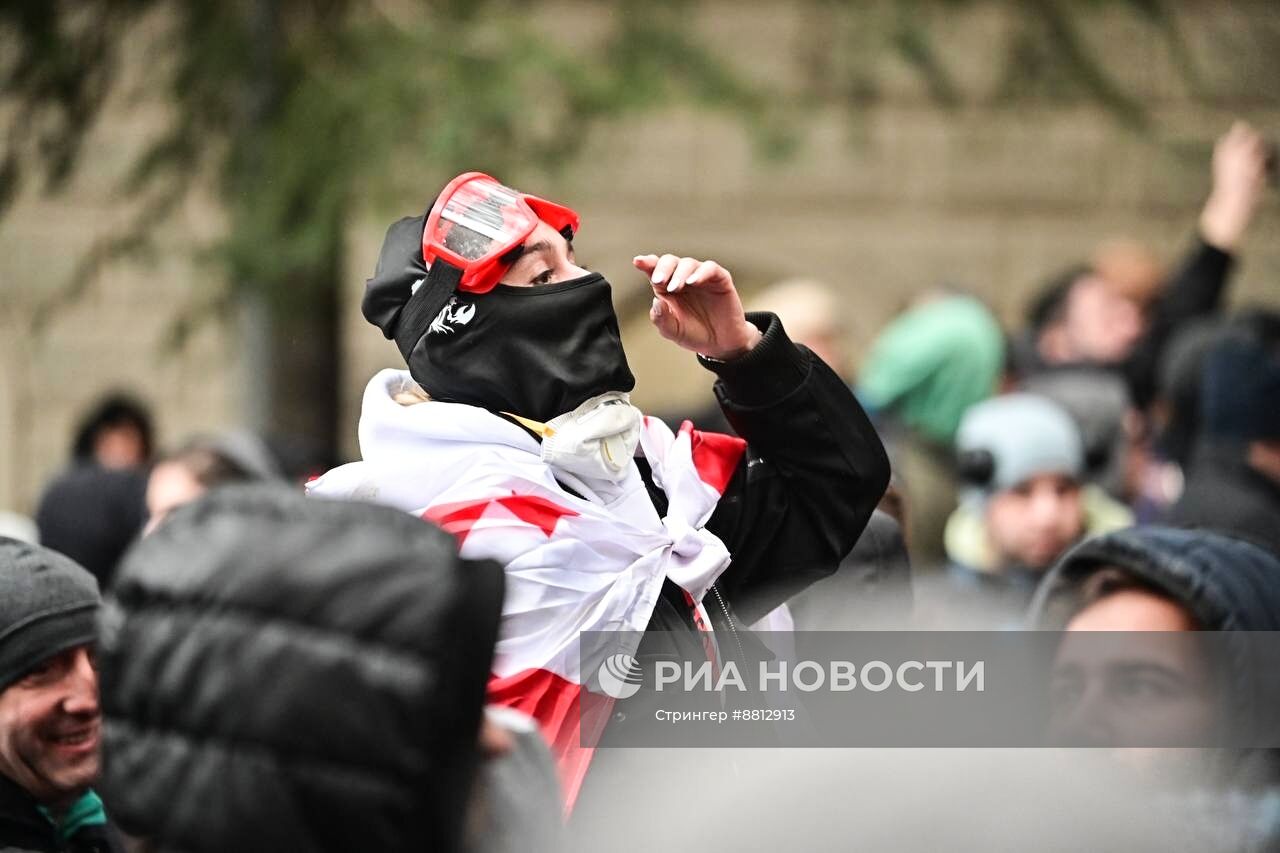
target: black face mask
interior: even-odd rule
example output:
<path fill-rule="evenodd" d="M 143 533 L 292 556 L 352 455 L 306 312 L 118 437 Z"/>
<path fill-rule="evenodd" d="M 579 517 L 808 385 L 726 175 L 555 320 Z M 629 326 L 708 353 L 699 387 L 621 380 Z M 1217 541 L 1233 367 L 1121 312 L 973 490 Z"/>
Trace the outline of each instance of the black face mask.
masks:
<path fill-rule="evenodd" d="M 497 412 L 503 411 L 544 422 L 578 407 L 588 399 L 610 391 L 630 392 L 635 383 L 623 350 L 609 283 L 597 273 L 568 281 L 527 287 L 499 285 L 486 294 L 455 293 L 407 358 L 411 375 L 435 400 L 471 404 Z"/>

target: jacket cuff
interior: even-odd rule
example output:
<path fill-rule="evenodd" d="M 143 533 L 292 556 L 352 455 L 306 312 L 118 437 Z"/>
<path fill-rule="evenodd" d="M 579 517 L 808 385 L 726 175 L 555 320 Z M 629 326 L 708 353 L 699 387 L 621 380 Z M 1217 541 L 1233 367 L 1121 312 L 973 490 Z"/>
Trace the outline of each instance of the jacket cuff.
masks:
<path fill-rule="evenodd" d="M 1235 259 L 1234 253 L 1221 249 L 1210 243 L 1197 231 L 1195 235 L 1195 242 L 1198 248 L 1197 255 L 1200 261 L 1211 264 L 1220 269 L 1229 269 Z"/>
<path fill-rule="evenodd" d="M 698 362 L 717 375 L 729 400 L 738 405 L 756 407 L 771 404 L 782 399 L 798 388 L 807 377 L 810 367 L 809 354 L 795 345 L 786 334 L 781 322 L 775 314 L 767 312 L 748 312 L 745 318 L 762 331 L 762 338 L 751 350 L 735 359 L 722 361 L 699 355 Z"/>

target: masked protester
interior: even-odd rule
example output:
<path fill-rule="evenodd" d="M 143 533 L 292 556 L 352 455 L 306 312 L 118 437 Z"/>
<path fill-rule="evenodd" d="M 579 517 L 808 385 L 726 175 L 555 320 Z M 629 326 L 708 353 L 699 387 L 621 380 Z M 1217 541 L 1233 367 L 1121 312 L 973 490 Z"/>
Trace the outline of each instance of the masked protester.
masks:
<path fill-rule="evenodd" d="M 622 648 L 628 653 L 710 658 L 745 655 L 751 640 L 742 629 L 812 582 L 830 573 L 854 543 L 888 484 L 888 463 L 876 434 L 847 387 L 827 365 L 790 341 L 775 315 L 744 312 L 730 273 L 714 261 L 646 253 L 633 261 L 652 297 L 651 320 L 662 336 L 692 353 L 718 377 L 716 396 L 740 438 L 698 431 L 687 421 L 675 434 L 657 418 L 645 418 L 628 400 L 634 383 L 621 342 L 608 280 L 577 265 L 574 252 L 579 217 L 569 209 L 509 188 L 487 176 L 470 172 L 449 183 L 427 214 L 392 224 L 363 300 L 363 314 L 397 344 L 410 369 L 376 374 L 365 391 L 359 432 L 363 461 L 333 470 L 310 485 L 310 493 L 380 500 L 439 524 L 457 536 L 463 556 L 493 558 L 506 567 L 507 593 L 489 693 L 491 700 L 533 714 L 557 758 L 567 804 L 575 802 L 594 752 L 581 746 L 585 669 L 578 661 L 580 631 L 647 632 L 643 648 Z"/>

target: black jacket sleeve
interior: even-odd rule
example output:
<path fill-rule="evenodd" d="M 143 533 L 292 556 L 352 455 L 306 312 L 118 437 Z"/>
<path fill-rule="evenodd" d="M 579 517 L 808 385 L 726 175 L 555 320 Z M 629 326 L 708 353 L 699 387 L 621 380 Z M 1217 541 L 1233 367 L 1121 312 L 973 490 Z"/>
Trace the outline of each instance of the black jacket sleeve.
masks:
<path fill-rule="evenodd" d="M 1141 407 L 1148 405 L 1154 397 L 1156 390 L 1156 379 L 1164 348 L 1180 329 L 1190 322 L 1215 313 L 1220 310 L 1226 285 L 1233 263 L 1231 255 L 1197 238 L 1164 292 L 1154 305 L 1148 329 L 1125 365 L 1126 376 L 1134 402 Z"/>
<path fill-rule="evenodd" d="M 856 542 L 888 485 L 890 468 L 882 443 L 849 388 L 830 368 L 808 350 L 791 343 L 775 314 L 751 313 L 747 318 L 764 332 L 762 340 L 748 354 L 728 362 L 699 359 L 719 377 L 714 390 L 729 421 L 749 445 L 706 528 L 725 542 L 734 560 L 717 583 L 742 619 L 753 622 L 810 584 L 832 573 Z"/>

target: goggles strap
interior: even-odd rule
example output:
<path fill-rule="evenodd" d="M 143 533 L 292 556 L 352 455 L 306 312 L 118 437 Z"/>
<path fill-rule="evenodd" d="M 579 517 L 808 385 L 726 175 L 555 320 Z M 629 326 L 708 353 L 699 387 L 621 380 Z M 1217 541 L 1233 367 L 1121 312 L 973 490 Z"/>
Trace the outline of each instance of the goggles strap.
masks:
<path fill-rule="evenodd" d="M 397 323 L 394 339 L 402 355 L 407 361 L 414 348 L 426 333 L 430 325 L 457 290 L 462 276 L 462 271 L 438 257 L 433 263 L 423 283 L 404 306 Z"/>

